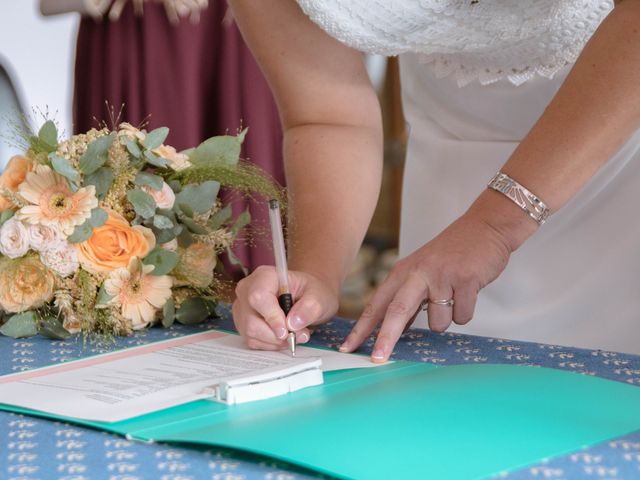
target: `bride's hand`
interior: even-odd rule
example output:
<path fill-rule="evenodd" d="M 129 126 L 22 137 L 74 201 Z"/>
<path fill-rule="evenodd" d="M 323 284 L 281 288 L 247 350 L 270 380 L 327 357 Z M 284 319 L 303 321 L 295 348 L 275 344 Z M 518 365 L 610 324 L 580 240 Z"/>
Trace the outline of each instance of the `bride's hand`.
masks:
<path fill-rule="evenodd" d="M 234 323 L 250 349 L 279 350 L 287 347 L 287 340 L 288 329 L 295 331 L 298 343 L 305 343 L 309 340 L 312 327 L 329 319 L 336 313 L 338 302 L 337 295 L 333 292 L 320 280 L 311 274 L 295 271 L 289 271 L 289 285 L 294 301 L 294 305 L 286 318 L 278 302 L 278 282 L 275 267 L 260 266 L 250 275 L 238 283 L 236 290 L 237 296 L 232 308 Z"/>
<path fill-rule="evenodd" d="M 465 324 L 472 318 L 479 290 L 495 279 L 505 268 L 512 250 L 502 233 L 474 214 L 466 213 L 430 242 L 398 262 L 378 289 L 341 347 L 339 351 L 350 352 L 358 348 L 377 326 L 382 322 L 373 350 L 372 357 L 373 362 L 386 362 L 403 331 L 410 326 L 426 299 L 443 301 L 453 299 L 453 306 L 428 303 L 428 321 L 430 329 L 437 332 L 444 332 L 452 323 Z"/>

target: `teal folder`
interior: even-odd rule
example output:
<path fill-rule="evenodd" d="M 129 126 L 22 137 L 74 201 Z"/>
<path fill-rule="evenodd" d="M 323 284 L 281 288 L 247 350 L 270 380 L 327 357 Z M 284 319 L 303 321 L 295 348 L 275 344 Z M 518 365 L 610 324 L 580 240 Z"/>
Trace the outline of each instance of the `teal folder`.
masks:
<path fill-rule="evenodd" d="M 325 373 L 325 384 L 267 400 L 230 406 L 201 400 L 116 423 L 103 423 L 64 418 L 2 404 L 0 409 L 71 422 L 123 435 L 136 440 L 226 447 L 272 457 L 340 478 L 367 479 L 409 478 L 460 479 L 478 479 L 536 462 L 640 429 L 640 387 L 564 371 L 535 367 L 504 365 L 477 365 L 441 366 L 401 361 L 371 369 L 345 370 Z"/>

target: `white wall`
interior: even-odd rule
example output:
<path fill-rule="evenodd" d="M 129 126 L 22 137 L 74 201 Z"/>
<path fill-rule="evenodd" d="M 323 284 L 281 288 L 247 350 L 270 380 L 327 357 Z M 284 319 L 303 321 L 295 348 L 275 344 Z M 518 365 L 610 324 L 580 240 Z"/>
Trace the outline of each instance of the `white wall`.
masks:
<path fill-rule="evenodd" d="M 13 77 L 17 85 L 24 109 L 29 113 L 32 108 L 48 109 L 53 113 L 61 129 L 69 136 L 71 130 L 71 103 L 73 63 L 78 16 L 73 14 L 43 18 L 38 11 L 39 0 L 0 0 L 0 59 Z M 36 117 L 38 124 L 41 119 Z"/>

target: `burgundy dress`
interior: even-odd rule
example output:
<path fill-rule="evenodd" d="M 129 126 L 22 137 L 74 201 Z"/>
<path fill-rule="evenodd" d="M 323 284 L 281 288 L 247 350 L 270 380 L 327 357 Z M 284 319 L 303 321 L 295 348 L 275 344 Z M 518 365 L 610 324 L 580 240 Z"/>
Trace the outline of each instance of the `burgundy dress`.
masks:
<path fill-rule="evenodd" d="M 241 155 L 260 166 L 283 185 L 284 179 L 282 160 L 282 137 L 278 114 L 269 88 L 235 24 L 226 20 L 227 4 L 222 0 L 210 0 L 208 8 L 202 13 L 199 23 L 193 25 L 187 18 L 174 25 L 169 22 L 161 5 L 147 2 L 142 16 L 135 16 L 130 1 L 117 22 L 96 22 L 87 16 L 81 21 L 77 40 L 74 97 L 74 131 L 81 132 L 96 126 L 96 121 L 105 121 L 111 126 L 110 116 L 104 101 L 118 110 L 124 104 L 121 120 L 137 126 L 147 120 L 147 130 L 162 126 L 171 128 L 167 143 L 181 150 L 198 144 L 208 137 L 228 133 L 235 134 L 240 126 L 250 126 Z M 240 241 L 233 250 L 251 270 L 260 264 L 274 264 L 268 233 L 268 217 L 265 202 L 235 201 L 236 214 L 249 206 L 254 223 L 262 234 L 257 235 L 255 245 L 250 246 Z"/>

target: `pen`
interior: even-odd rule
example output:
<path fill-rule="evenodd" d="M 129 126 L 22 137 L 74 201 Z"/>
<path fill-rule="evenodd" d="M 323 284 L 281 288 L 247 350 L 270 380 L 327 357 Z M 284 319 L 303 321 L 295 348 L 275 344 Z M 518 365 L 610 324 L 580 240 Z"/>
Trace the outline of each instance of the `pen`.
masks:
<path fill-rule="evenodd" d="M 279 204 L 277 200 L 273 199 L 269 201 L 269 213 L 274 254 L 279 287 L 278 300 L 280 306 L 284 312 L 285 316 L 288 314 L 293 304 L 293 300 L 289 288 L 287 263 L 283 232 L 281 220 Z M 296 333 L 289 331 L 287 338 L 289 348 L 292 356 L 295 356 L 296 348 Z"/>

